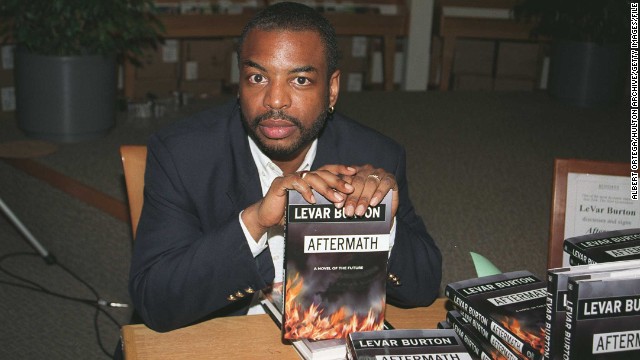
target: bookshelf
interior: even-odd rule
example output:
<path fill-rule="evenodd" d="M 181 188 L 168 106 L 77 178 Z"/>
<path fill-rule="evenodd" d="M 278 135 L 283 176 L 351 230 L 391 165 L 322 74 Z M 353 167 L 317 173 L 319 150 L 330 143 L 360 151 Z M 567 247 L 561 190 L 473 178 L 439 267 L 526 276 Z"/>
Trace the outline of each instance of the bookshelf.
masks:
<path fill-rule="evenodd" d="M 401 37 L 406 37 L 408 30 L 408 15 L 403 0 L 372 0 L 367 2 L 396 5 L 397 10 L 395 14 L 389 15 L 373 12 L 354 13 L 350 12 L 324 12 L 324 16 L 333 24 L 338 36 L 362 36 L 381 37 L 383 45 L 383 81 L 385 90 L 393 90 L 394 86 L 393 81 L 394 60 L 396 48 L 396 38 Z M 181 40 L 190 39 L 223 38 L 239 36 L 245 24 L 254 14 L 253 11 L 239 14 L 163 14 L 158 16 L 165 27 L 164 38 Z M 124 78 L 123 85 L 125 97 L 131 98 L 134 92 L 135 68 L 133 64 L 126 62 L 124 66 Z"/>
<path fill-rule="evenodd" d="M 439 57 L 436 61 L 441 69 L 441 75 L 439 83 L 439 90 L 444 91 L 449 90 L 449 84 L 452 71 L 457 40 L 462 38 L 477 39 L 508 40 L 531 41 L 530 34 L 532 27 L 531 23 L 518 22 L 511 15 L 511 10 L 517 2 L 516 0 L 486 0 L 481 2 L 473 0 L 440 0 L 436 2 L 434 35 L 439 37 L 442 45 Z"/>

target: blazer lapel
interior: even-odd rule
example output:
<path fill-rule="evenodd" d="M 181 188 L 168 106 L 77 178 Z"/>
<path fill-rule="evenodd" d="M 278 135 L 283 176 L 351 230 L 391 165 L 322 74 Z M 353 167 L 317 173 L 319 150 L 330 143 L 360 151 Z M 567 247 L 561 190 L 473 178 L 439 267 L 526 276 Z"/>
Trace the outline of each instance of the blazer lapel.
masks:
<path fill-rule="evenodd" d="M 332 119 L 328 119 L 325 126 L 318 139 L 318 144 L 316 156 L 311 167 L 313 171 L 324 165 L 329 164 L 335 164 L 342 163 L 337 150 L 339 148 L 332 124 Z"/>
<path fill-rule="evenodd" d="M 262 193 L 258 171 L 251 155 L 248 142 L 247 135 L 242 125 L 239 112 L 239 108 L 237 105 L 231 117 L 229 140 L 231 149 L 230 160 L 234 174 L 232 178 L 235 180 L 227 191 L 227 195 L 239 211 L 256 202 L 262 197 Z"/>

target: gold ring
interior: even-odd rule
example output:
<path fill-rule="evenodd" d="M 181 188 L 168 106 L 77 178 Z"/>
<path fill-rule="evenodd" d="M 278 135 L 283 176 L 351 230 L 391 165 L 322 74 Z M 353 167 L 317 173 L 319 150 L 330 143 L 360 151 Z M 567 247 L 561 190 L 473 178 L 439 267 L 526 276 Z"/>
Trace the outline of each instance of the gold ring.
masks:
<path fill-rule="evenodd" d="M 302 171 L 298 172 L 298 174 L 302 180 L 303 178 L 304 180 L 305 175 L 310 171 Z"/>
<path fill-rule="evenodd" d="M 366 177 L 368 178 L 370 177 L 374 178 L 379 181 L 380 183 L 381 179 L 378 175 L 374 174 L 370 174 Z"/>

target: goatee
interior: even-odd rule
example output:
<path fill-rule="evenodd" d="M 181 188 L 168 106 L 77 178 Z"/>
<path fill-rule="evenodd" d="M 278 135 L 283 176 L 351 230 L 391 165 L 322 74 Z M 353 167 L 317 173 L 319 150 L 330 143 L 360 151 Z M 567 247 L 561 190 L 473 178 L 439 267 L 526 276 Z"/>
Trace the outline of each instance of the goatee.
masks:
<path fill-rule="evenodd" d="M 328 113 L 326 107 L 308 128 L 304 127 L 301 121 L 297 118 L 287 114 L 282 110 L 270 110 L 248 121 L 241 109 L 240 110 L 243 125 L 249 135 L 264 154 L 272 160 L 285 161 L 293 158 L 317 137 L 318 137 L 326 122 Z M 257 134 L 260 123 L 268 119 L 282 119 L 291 122 L 299 131 L 299 136 L 294 143 L 288 146 L 269 145 L 265 144 Z"/>

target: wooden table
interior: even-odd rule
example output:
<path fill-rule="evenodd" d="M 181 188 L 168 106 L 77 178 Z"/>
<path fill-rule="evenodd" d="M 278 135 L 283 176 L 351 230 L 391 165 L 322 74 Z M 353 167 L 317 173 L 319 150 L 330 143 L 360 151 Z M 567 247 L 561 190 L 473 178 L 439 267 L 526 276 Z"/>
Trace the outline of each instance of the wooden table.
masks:
<path fill-rule="evenodd" d="M 126 360 L 149 359 L 159 360 L 166 359 L 215 359 L 219 358 L 252 359 L 300 359 L 294 348 L 281 342 L 279 329 L 268 315 L 253 315 L 249 316 L 226 317 L 214 319 L 195 325 L 165 333 L 158 333 L 142 325 L 127 325 L 122 328 L 122 335 Z M 397 329 L 408 328 L 436 328 L 438 322 L 445 319 L 447 299 L 439 298 L 429 307 L 402 309 L 388 305 L 385 318 Z"/>

